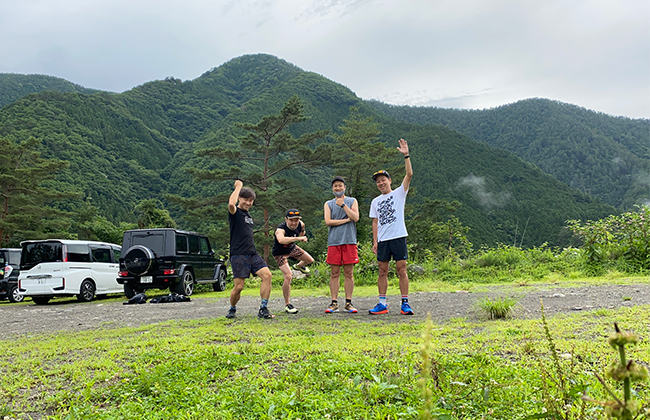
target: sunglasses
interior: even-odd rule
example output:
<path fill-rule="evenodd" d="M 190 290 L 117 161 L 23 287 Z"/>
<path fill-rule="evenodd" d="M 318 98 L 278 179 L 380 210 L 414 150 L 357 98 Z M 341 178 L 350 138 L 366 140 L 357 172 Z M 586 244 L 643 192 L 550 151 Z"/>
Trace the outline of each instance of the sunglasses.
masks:
<path fill-rule="evenodd" d="M 292 211 L 287 213 L 289 214 L 287 215 L 292 216 L 298 216 L 301 214 L 298 212 L 294 212 Z"/>

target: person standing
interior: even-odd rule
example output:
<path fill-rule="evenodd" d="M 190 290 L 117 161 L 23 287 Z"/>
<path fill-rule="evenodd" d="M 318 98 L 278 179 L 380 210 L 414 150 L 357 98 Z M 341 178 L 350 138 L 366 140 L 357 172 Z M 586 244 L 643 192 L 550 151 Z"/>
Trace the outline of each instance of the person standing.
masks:
<path fill-rule="evenodd" d="M 324 216 L 325 222 L 328 227 L 328 248 L 326 262 L 330 265 L 331 271 L 330 281 L 331 303 L 325 313 L 339 312 L 338 297 L 340 286 L 340 271 L 343 266 L 345 296 L 346 302 L 344 308 L 345 312 L 352 313 L 358 312 L 352 304 L 352 296 L 354 287 L 353 268 L 359 262 L 357 245 L 356 224 L 359 219 L 358 201 L 354 198 L 345 196 L 346 185 L 344 178 L 338 176 L 332 179 L 332 188 L 335 198 L 326 202 L 324 206 Z"/>
<path fill-rule="evenodd" d="M 299 260 L 297 264 L 293 265 L 293 268 L 306 274 L 311 273 L 307 265 L 312 263 L 314 260 L 309 254 L 296 245 L 296 242 L 307 242 L 308 240 L 305 234 L 305 224 L 301 220 L 301 216 L 299 210 L 295 209 L 290 209 L 286 212 L 285 221 L 278 226 L 275 232 L 272 253 L 280 270 L 284 276 L 284 280 L 282 288 L 285 302 L 285 312 L 292 314 L 298 313 L 298 309 L 293 306 L 290 302 L 291 281 L 293 276 L 286 258 L 291 258 Z"/>
<path fill-rule="evenodd" d="M 396 189 L 392 191 L 391 178 L 387 171 L 381 170 L 374 173 L 373 178 L 381 195 L 372 200 L 370 211 L 370 216 L 372 220 L 373 244 L 373 251 L 377 256 L 379 272 L 378 279 L 379 303 L 368 312 L 372 315 L 388 314 L 386 296 L 388 285 L 388 276 L 389 264 L 391 257 L 395 260 L 402 300 L 401 313 L 405 315 L 413 315 L 413 311 L 408 302 L 409 282 L 407 270 L 407 262 L 408 256 L 406 239 L 408 235 L 404 218 L 405 201 L 413 174 L 408 146 L 404 139 L 399 139 L 398 151 L 403 154 L 405 161 L 406 174 L 401 185 Z"/>
<path fill-rule="evenodd" d="M 242 181 L 236 180 L 234 184 L 234 190 L 230 196 L 228 205 L 230 230 L 230 262 L 234 280 L 234 284 L 230 296 L 230 308 L 226 318 L 234 318 L 236 314 L 236 306 L 240 298 L 246 279 L 252 274 L 261 278 L 260 294 L 261 298 L 261 304 L 258 314 L 258 318 L 270 319 L 274 317 L 267 307 L 270 295 L 272 274 L 266 263 L 256 251 L 254 240 L 253 220 L 249 212 L 257 195 L 251 188 L 243 187 Z"/>

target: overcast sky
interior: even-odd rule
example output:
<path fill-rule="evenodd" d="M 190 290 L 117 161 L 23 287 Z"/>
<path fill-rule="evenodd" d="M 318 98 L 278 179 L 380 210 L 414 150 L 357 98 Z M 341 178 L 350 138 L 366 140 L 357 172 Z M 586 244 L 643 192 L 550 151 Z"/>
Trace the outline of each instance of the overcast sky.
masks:
<path fill-rule="evenodd" d="M 609 114 L 650 119 L 650 0 L 546 0 L 182 0 L 0 0 L 0 72 L 53 75 L 90 88 L 121 92 L 146 82 L 171 76 L 185 80 L 195 78 L 210 69 L 243 54 L 268 53 L 347 86 L 363 99 L 379 99 L 387 103 L 476 109 L 489 108 L 532 97 L 555 99 Z"/>

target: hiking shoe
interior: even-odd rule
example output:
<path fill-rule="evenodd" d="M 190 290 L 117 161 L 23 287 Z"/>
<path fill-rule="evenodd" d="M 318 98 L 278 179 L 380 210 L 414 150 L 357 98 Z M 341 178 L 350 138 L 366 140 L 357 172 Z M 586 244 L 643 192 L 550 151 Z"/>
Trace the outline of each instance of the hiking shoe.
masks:
<path fill-rule="evenodd" d="M 333 301 L 325 311 L 325 313 L 331 313 L 338 312 L 339 310 L 338 303 L 334 302 Z"/>
<path fill-rule="evenodd" d="M 236 308 L 230 308 L 228 313 L 225 317 L 229 319 L 231 319 L 236 317 Z"/>
<path fill-rule="evenodd" d="M 294 314 L 298 313 L 298 309 L 296 308 L 291 304 L 287 304 L 285 307 L 285 312 L 289 313 L 290 314 Z"/>
<path fill-rule="evenodd" d="M 299 264 L 294 264 L 292 267 L 293 269 L 301 272 L 304 274 L 310 274 L 311 272 L 309 268 L 305 266 L 301 267 L 297 265 Z"/>
<path fill-rule="evenodd" d="M 408 302 L 403 302 L 401 306 L 401 314 L 406 315 L 414 315 L 414 313 Z"/>
<path fill-rule="evenodd" d="M 345 307 L 345 311 L 349 313 L 356 313 L 358 312 L 356 308 L 355 309 L 351 303 L 352 302 L 346 302 Z"/>
<path fill-rule="evenodd" d="M 389 312 L 387 306 L 380 303 L 378 303 L 375 307 L 369 310 L 369 314 L 374 315 L 384 314 L 388 314 Z"/>
<path fill-rule="evenodd" d="M 258 318 L 271 319 L 275 317 L 272 315 L 267 307 L 262 307 L 259 309 Z"/>

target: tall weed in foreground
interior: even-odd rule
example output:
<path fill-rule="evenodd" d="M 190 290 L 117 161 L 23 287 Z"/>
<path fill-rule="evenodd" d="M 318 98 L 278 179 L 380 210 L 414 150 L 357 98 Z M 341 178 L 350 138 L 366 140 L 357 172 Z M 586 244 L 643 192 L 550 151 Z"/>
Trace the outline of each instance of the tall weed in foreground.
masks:
<path fill-rule="evenodd" d="M 583 399 L 605 406 L 606 412 L 609 418 L 627 420 L 634 420 L 638 418 L 650 418 L 650 406 L 639 407 L 639 403 L 632 398 L 632 390 L 631 386 L 632 382 L 642 382 L 648 380 L 648 372 L 646 368 L 638 364 L 632 360 L 626 360 L 625 345 L 634 345 L 638 343 L 638 338 L 635 334 L 621 332 L 617 324 L 614 322 L 615 332 L 609 339 L 609 345 L 619 353 L 619 361 L 613 365 L 607 373 L 607 376 L 618 382 L 623 382 L 623 389 L 624 395 L 622 400 L 612 391 L 603 378 L 596 374 L 595 375 L 602 384 L 605 389 L 614 399 L 603 403 L 586 397 Z"/>

